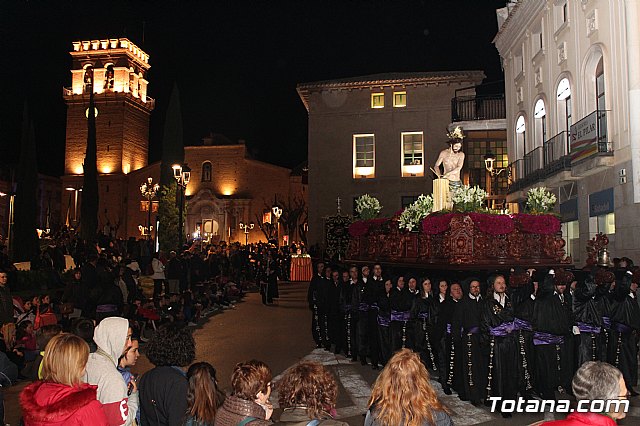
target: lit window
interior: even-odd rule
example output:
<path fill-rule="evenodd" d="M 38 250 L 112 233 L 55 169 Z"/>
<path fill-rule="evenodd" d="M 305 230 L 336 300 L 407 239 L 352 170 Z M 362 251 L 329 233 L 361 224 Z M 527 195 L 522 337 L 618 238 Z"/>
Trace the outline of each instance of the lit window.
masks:
<path fill-rule="evenodd" d="M 393 106 L 396 107 L 406 107 L 406 103 L 407 97 L 406 92 L 394 92 L 393 97 L 394 95 L 393 102 Z"/>
<path fill-rule="evenodd" d="M 384 108 L 384 93 L 372 93 L 371 98 L 371 107 L 374 108 Z"/>
<path fill-rule="evenodd" d="M 401 134 L 402 140 L 402 153 L 403 159 L 402 176 L 406 177 L 409 176 L 424 176 L 423 147 L 423 132 L 408 132 Z"/>
<path fill-rule="evenodd" d="M 615 214 L 616 213 L 612 212 L 607 214 L 597 216 L 597 233 L 603 233 L 607 235 L 615 234 Z"/>
<path fill-rule="evenodd" d="M 373 134 L 368 134 L 364 135 L 353 135 L 354 153 L 354 178 L 359 178 L 374 177 L 375 167 L 375 140 Z"/>
<path fill-rule="evenodd" d="M 579 221 L 562 222 L 562 237 L 566 243 L 565 250 L 566 254 L 571 256 L 574 261 L 578 260 L 580 259 L 579 228 Z"/>

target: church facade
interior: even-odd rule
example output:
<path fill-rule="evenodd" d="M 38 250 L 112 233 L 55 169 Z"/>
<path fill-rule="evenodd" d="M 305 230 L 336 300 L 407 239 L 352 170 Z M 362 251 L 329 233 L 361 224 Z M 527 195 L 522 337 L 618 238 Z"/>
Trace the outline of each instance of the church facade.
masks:
<path fill-rule="evenodd" d="M 74 42 L 72 52 L 71 87 L 63 89 L 63 97 L 67 106 L 65 174 L 62 178 L 62 203 L 61 222 L 74 227 L 82 220 L 79 216 L 82 199 L 83 165 L 87 136 L 87 116 L 89 97 L 87 79 L 92 72 L 96 111 L 97 158 L 99 193 L 99 229 L 121 238 L 142 238 L 140 227 L 147 227 L 148 208 L 152 211 L 152 226 L 157 224 L 158 197 L 150 204 L 141 196 L 140 187 L 150 176 L 156 184 L 160 179 L 160 162 L 148 164 L 149 142 L 149 121 L 156 102 L 147 94 L 148 83 L 146 76 L 149 69 L 149 55 L 126 38 Z M 185 238 L 202 238 L 208 241 L 245 241 L 245 233 L 239 229 L 240 222 L 256 224 L 246 237 L 249 242 L 266 241 L 267 237 L 260 230 L 257 221 L 276 221 L 268 214 L 275 201 L 283 208 L 299 200 L 306 201 L 306 181 L 292 170 L 252 159 L 248 153 L 243 141 L 233 142 L 221 136 L 210 136 L 196 146 L 185 146 L 185 162 L 192 170 L 191 179 L 185 191 L 186 199 Z M 300 234 L 288 236 L 281 228 L 280 241 L 300 239 Z"/>

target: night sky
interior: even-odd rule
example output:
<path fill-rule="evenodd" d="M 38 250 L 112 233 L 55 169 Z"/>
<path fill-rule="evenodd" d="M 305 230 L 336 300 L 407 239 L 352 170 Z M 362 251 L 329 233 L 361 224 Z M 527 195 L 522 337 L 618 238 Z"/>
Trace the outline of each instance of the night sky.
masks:
<path fill-rule="evenodd" d="M 225 135 L 233 140 L 244 139 L 255 158 L 292 168 L 307 158 L 307 113 L 295 90 L 297 83 L 385 72 L 395 72 L 480 69 L 485 71 L 488 82 L 502 80 L 499 57 L 491 42 L 497 30 L 495 9 L 505 5 L 505 0 L 423 0 L 251 1 L 172 1 L 4 0 L 0 6 L 0 47 L 2 54 L 0 93 L 0 164 L 17 163 L 23 101 L 27 100 L 35 128 L 40 172 L 57 176 L 63 173 L 66 111 L 61 88 L 70 86 L 71 41 L 127 37 L 150 55 L 149 94 L 158 101 L 151 117 L 150 144 L 150 162 L 160 159 L 164 117 L 172 85 L 177 82 L 180 91 L 186 145 L 197 144 L 211 131 Z"/>

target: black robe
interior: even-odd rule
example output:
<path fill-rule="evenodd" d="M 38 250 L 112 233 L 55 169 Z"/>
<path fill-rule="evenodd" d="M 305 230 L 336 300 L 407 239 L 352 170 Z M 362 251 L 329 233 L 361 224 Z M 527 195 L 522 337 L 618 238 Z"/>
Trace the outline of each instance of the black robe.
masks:
<path fill-rule="evenodd" d="M 413 322 L 414 336 L 414 350 L 420 354 L 422 362 L 429 368 L 433 370 L 438 370 L 436 347 L 438 347 L 438 343 L 437 334 L 435 330 L 438 318 L 439 304 L 431 294 L 428 298 L 419 297 L 414 300 L 411 312 L 411 317 Z"/>
<path fill-rule="evenodd" d="M 577 352 L 576 365 L 578 368 L 586 361 L 606 361 L 606 359 L 601 358 L 604 352 L 603 348 L 606 342 L 606 338 L 602 335 L 603 313 L 601 310 L 602 306 L 595 297 L 596 293 L 596 284 L 590 276 L 582 282 L 578 282 L 573 295 L 573 310 L 575 323 L 580 332 L 579 336 L 574 337 L 579 340 Z"/>
<path fill-rule="evenodd" d="M 335 352 L 337 353 L 341 352 L 343 345 L 343 329 L 342 324 L 343 322 L 340 310 L 341 281 L 340 280 L 336 282 L 332 281 L 328 283 L 327 312 L 327 316 L 330 340 L 331 344 L 335 345 Z"/>
<path fill-rule="evenodd" d="M 467 293 L 461 300 L 455 310 L 452 322 L 452 336 L 454 340 L 456 354 L 461 356 L 457 357 L 458 363 L 455 367 L 461 373 L 453 385 L 462 400 L 469 400 L 475 403 L 486 397 L 488 356 L 486 340 L 481 331 L 481 321 L 483 302 L 471 299 Z"/>
<path fill-rule="evenodd" d="M 411 294 L 406 287 L 401 290 L 397 288 L 392 289 L 390 297 L 390 303 L 392 312 L 390 329 L 391 335 L 392 351 L 394 352 L 403 348 L 413 348 L 413 338 L 412 325 L 410 321 L 410 312 L 415 295 Z"/>
<path fill-rule="evenodd" d="M 380 337 L 378 331 L 378 318 L 379 308 L 377 303 L 380 295 L 384 293 L 384 284 L 377 280 L 373 281 L 370 277 L 365 284 L 363 281 L 364 289 L 362 293 L 362 302 L 366 304 L 367 308 L 366 333 L 366 344 L 367 352 L 371 360 L 372 365 L 376 366 L 380 363 L 381 357 Z"/>
<path fill-rule="evenodd" d="M 573 352 L 572 329 L 573 321 L 569 294 L 565 294 L 564 303 L 560 299 L 559 295 L 554 293 L 553 277 L 549 275 L 541 285 L 535 302 L 533 315 L 534 341 L 536 356 L 536 384 L 543 399 L 555 399 L 555 390 L 559 387 L 569 391 L 573 373 Z M 552 343 L 536 344 L 542 342 L 543 332 L 554 337 Z"/>
<path fill-rule="evenodd" d="M 438 351 L 439 355 L 439 381 L 444 389 L 448 389 L 455 381 L 455 369 L 453 368 L 455 364 L 455 350 L 451 332 L 452 322 L 455 310 L 458 304 L 453 298 L 447 296 L 443 301 L 439 303 L 439 313 L 436 325 L 436 334 L 439 339 Z"/>
<path fill-rule="evenodd" d="M 628 390 L 637 385 L 638 375 L 638 363 L 637 359 L 638 351 L 638 347 L 637 336 L 640 329 L 640 308 L 635 294 L 630 291 L 631 278 L 626 273 L 624 278 L 616 283 L 615 294 L 617 305 L 612 313 L 612 323 L 611 342 L 615 349 L 614 361 L 613 365 L 617 367 L 622 373 Z"/>
<path fill-rule="evenodd" d="M 482 312 L 482 325 L 483 333 L 488 336 L 490 344 L 487 397 L 492 396 L 499 396 L 505 399 L 515 399 L 518 391 L 518 382 L 513 379 L 514 372 L 518 370 L 518 356 L 517 334 L 513 327 L 514 315 L 510 296 L 504 295 L 504 308 L 495 298 L 484 300 Z"/>
<path fill-rule="evenodd" d="M 313 339 L 318 347 L 322 344 L 322 339 L 320 321 L 319 303 L 318 302 L 320 297 L 319 288 L 325 280 L 321 275 L 316 274 L 311 280 L 308 288 L 307 301 L 312 314 L 311 330 Z"/>
<path fill-rule="evenodd" d="M 350 281 L 342 282 L 341 297 L 340 303 L 343 320 L 343 337 L 345 354 L 349 357 L 357 357 L 358 349 L 358 336 L 357 332 L 358 316 L 358 302 L 357 298 L 358 292 L 358 286 Z"/>
<path fill-rule="evenodd" d="M 526 285 L 515 289 L 511 289 L 511 300 L 513 308 L 514 322 L 515 328 L 514 332 L 517 340 L 517 346 L 518 388 L 521 395 L 526 396 L 535 388 L 535 355 L 533 341 L 533 334 L 532 321 L 535 302 L 535 296 L 533 296 L 533 282 Z"/>
<path fill-rule="evenodd" d="M 378 342 L 380 350 L 380 360 L 384 365 L 388 361 L 392 354 L 391 347 L 390 318 L 391 312 L 390 297 L 390 293 L 386 293 L 384 289 L 378 294 L 377 301 L 378 312 L 376 320 L 377 322 Z"/>

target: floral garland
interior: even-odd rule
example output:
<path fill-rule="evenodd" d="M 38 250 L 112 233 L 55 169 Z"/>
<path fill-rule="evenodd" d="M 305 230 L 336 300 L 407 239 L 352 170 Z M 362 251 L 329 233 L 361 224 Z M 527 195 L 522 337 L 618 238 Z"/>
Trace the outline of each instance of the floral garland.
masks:
<path fill-rule="evenodd" d="M 389 220 L 386 218 L 379 218 L 377 219 L 361 220 L 353 222 L 348 229 L 350 236 L 354 237 L 358 237 L 365 236 L 373 228 L 379 227 Z"/>
<path fill-rule="evenodd" d="M 512 233 L 515 228 L 514 220 L 508 215 L 496 215 L 477 213 L 468 213 L 475 225 L 481 232 L 492 235 L 499 235 Z"/>
<path fill-rule="evenodd" d="M 551 214 L 536 215 L 530 214 L 517 214 L 513 217 L 519 224 L 522 231 L 527 233 L 548 235 L 555 234 L 560 231 L 561 227 L 560 219 L 556 216 Z"/>
<path fill-rule="evenodd" d="M 428 215 L 425 219 L 422 220 L 422 229 L 425 234 L 433 235 L 442 233 L 449 229 L 451 220 L 456 213 L 449 213 L 441 214 L 436 213 Z"/>

